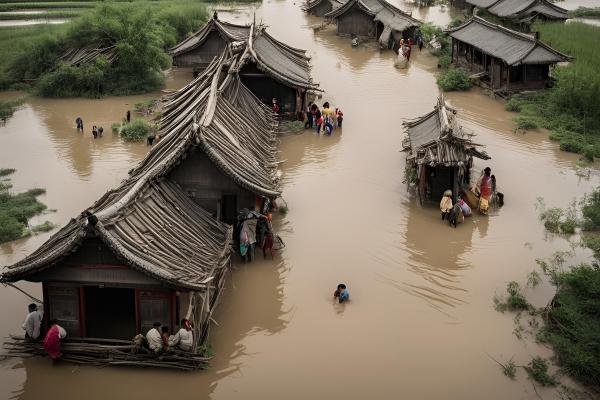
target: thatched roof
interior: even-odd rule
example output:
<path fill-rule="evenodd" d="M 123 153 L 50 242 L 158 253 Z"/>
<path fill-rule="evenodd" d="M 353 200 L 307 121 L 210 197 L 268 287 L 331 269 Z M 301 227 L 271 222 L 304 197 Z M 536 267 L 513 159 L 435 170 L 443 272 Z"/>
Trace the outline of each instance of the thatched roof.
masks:
<path fill-rule="evenodd" d="M 131 171 L 129 179 L 133 182 L 144 177 L 164 176 L 191 151 L 199 150 L 204 152 L 221 171 L 241 186 L 258 195 L 270 198 L 277 197 L 280 193 L 277 172 L 277 149 L 276 120 L 270 109 L 261 103 L 239 80 L 237 72 L 243 56 L 227 49 L 220 58 L 209 65 L 205 72 L 185 87 L 165 97 L 160 126 L 161 141 L 157 144 L 136 169 Z"/>
<path fill-rule="evenodd" d="M 384 26 L 384 30 L 401 32 L 412 27 L 417 27 L 421 25 L 421 21 L 411 17 L 409 14 L 401 10 L 384 0 L 348 0 L 345 4 L 333 10 L 324 16 L 335 19 L 349 11 L 355 6 L 359 8 L 369 15 L 373 17 L 374 21 L 381 22 Z"/>
<path fill-rule="evenodd" d="M 476 16 L 475 16 L 463 24 L 457 27 L 446 31 L 452 37 L 464 43 L 471 45 L 485 53 L 502 60 L 509 65 L 532 64 L 552 64 L 569 60 L 572 58 L 556 50 L 536 39 L 534 36 L 511 30 L 500 25 L 494 24 Z"/>
<path fill-rule="evenodd" d="M 95 60 L 100 56 L 105 57 L 109 62 L 113 62 L 117 57 L 115 44 L 110 46 L 102 46 L 82 48 L 76 48 L 68 49 L 64 54 L 60 56 L 59 61 L 60 61 L 68 65 L 79 66 L 87 64 Z"/>
<path fill-rule="evenodd" d="M 237 72 L 242 59 L 247 53 L 247 46 L 245 52 L 233 52 L 230 48 L 201 75 L 181 90 L 165 96 L 161 125 L 162 139 L 118 187 L 106 193 L 87 212 L 98 219 L 95 225 L 88 223 L 89 215 L 82 214 L 70 222 L 32 254 L 6 270 L 0 279 L 4 281 L 16 281 L 54 265 L 77 248 L 86 237 L 99 237 L 127 265 L 171 286 L 196 290 L 207 287 L 220 268 L 226 268 L 230 259 L 232 228 L 215 220 L 197 205 L 174 183 L 168 179 L 168 174 L 190 151 L 203 151 L 214 164 L 241 186 L 257 194 L 271 198 L 279 195 L 277 172 L 276 147 L 278 142 L 275 131 L 276 121 L 273 114 L 240 82 Z"/>
<path fill-rule="evenodd" d="M 218 31 L 226 42 L 235 46 L 245 46 L 249 48 L 248 55 L 243 62 L 255 62 L 259 68 L 276 80 L 291 87 L 303 89 L 317 89 L 319 85 L 312 82 L 310 67 L 310 57 L 306 56 L 306 51 L 292 47 L 276 39 L 267 33 L 265 26 L 259 24 L 245 25 L 235 25 L 213 18 L 199 31 L 168 51 L 173 56 L 177 56 L 193 50 L 204 44 L 211 31 Z"/>
<path fill-rule="evenodd" d="M 211 281 L 220 270 L 228 267 L 232 240 L 232 228 L 214 219 L 197 205 L 175 184 L 165 179 L 145 183 L 141 188 L 133 188 L 118 199 L 108 202 L 100 200 L 89 211 L 99 219 L 94 226 L 84 214 L 72 220 L 32 254 L 6 269 L 0 279 L 5 282 L 18 281 L 51 267 L 70 254 L 88 237 L 99 237 L 126 265 L 170 286 L 195 290 L 201 290 L 211 285 Z"/>
<path fill-rule="evenodd" d="M 203 28 L 194 33 L 172 48 L 168 50 L 172 56 L 176 56 L 192 50 L 204 44 L 210 33 L 217 31 L 228 44 L 237 41 L 247 41 L 250 30 L 250 25 L 238 25 L 229 23 L 212 17 Z"/>
<path fill-rule="evenodd" d="M 332 10 L 336 9 L 341 6 L 347 1 L 343 0 L 308 0 L 304 6 L 303 9 L 305 11 L 310 12 L 323 2 L 328 2 L 331 4 L 331 8 Z"/>
<path fill-rule="evenodd" d="M 467 0 L 467 3 L 471 4 L 480 8 L 487 9 L 488 12 L 499 17 L 504 18 L 516 19 L 520 21 L 526 21 L 541 15 L 549 19 L 559 19 L 566 20 L 568 17 L 568 11 L 546 0 L 496 0 L 492 1 L 486 0 Z"/>
<path fill-rule="evenodd" d="M 475 157 L 487 160 L 491 158 L 481 149 L 482 145 L 475 143 L 472 139 L 474 135 L 465 132 L 456 119 L 454 110 L 447 106 L 441 96 L 433 111 L 412 121 L 408 121 L 403 123 L 407 137 L 403 141 L 403 151 L 408 152 L 407 161 L 416 164 L 425 164 L 433 166 L 441 165 L 446 166 L 457 166 L 466 164 L 471 157 Z"/>

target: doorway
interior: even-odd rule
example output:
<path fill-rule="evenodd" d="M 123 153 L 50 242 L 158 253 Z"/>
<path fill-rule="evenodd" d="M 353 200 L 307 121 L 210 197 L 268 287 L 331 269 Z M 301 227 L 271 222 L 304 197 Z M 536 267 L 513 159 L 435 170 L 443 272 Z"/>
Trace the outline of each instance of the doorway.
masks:
<path fill-rule="evenodd" d="M 129 340 L 135 336 L 136 332 L 135 293 L 134 289 L 122 288 L 85 287 L 85 306 L 86 336 L 94 338 L 119 339 Z"/>
<path fill-rule="evenodd" d="M 237 195 L 231 194 L 224 194 L 222 200 L 222 221 L 229 224 L 234 225 L 236 224 L 237 220 L 238 205 L 237 204 Z"/>

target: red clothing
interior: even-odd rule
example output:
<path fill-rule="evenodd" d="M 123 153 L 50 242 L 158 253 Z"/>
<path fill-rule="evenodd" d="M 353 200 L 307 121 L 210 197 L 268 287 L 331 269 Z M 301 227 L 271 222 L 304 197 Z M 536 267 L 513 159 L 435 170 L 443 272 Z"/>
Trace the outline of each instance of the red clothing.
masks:
<path fill-rule="evenodd" d="M 280 106 L 276 103 L 274 103 L 272 108 L 274 113 L 279 114 L 280 110 Z"/>
<path fill-rule="evenodd" d="M 488 200 L 490 199 L 492 189 L 491 184 L 491 177 L 486 175 L 484 175 L 481 180 L 480 188 L 480 196 L 485 199 Z"/>
<path fill-rule="evenodd" d="M 48 354 L 51 359 L 56 359 L 62 357 L 61 346 L 61 339 L 58 326 L 54 324 L 48 331 L 44 339 L 44 347 Z"/>

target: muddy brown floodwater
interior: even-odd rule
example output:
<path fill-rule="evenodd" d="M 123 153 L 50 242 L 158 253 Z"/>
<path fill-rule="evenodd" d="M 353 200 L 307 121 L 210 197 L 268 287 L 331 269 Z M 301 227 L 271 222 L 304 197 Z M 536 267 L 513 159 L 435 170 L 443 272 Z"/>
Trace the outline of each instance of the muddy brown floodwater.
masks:
<path fill-rule="evenodd" d="M 392 52 L 380 52 L 372 46 L 355 47 L 329 30 L 316 33 L 309 27 L 322 21 L 303 14 L 297 3 L 270 0 L 257 9 L 257 18 L 268 24 L 270 33 L 291 45 L 308 49 L 313 58 L 313 75 L 326 91 L 324 99 L 343 109 L 346 124 L 331 137 L 319 137 L 310 132 L 284 137 L 281 144 L 284 195 L 291 211 L 276 224 L 288 247 L 275 259 L 236 266 L 219 307 L 210 340 L 216 354 L 210 370 L 194 373 L 52 365 L 48 359 L 11 360 L 0 362 L 0 398 L 31 399 L 125 399 L 140 398 L 251 399 L 321 399 L 337 397 L 348 399 L 534 399 L 538 396 L 522 373 L 516 381 L 509 381 L 487 355 L 525 365 L 532 355 L 550 356 L 550 351 L 529 340 L 518 340 L 513 333 L 513 315 L 495 312 L 492 299 L 511 279 L 523 282 L 539 258 L 570 247 L 565 239 L 546 235 L 533 207 L 538 196 L 551 205 L 564 206 L 599 183 L 596 172 L 584 180 L 576 175 L 576 156 L 560 152 L 543 132 L 516 135 L 502 104 L 477 91 L 446 95 L 467 128 L 475 131 L 493 158 L 487 163 L 476 162 L 475 169 L 491 166 L 506 197 L 506 205 L 486 218 L 476 216 L 455 230 L 442 223 L 436 207 L 419 208 L 403 183 L 402 120 L 429 113 L 437 97 L 434 60 L 424 52 L 415 54 L 408 69 L 394 69 Z M 107 189 L 117 184 L 147 151 L 145 145 L 124 143 L 107 129 L 104 138 L 93 141 L 88 126 L 96 122 L 107 127 L 140 97 L 98 100 L 31 100 L 0 131 L 0 166 L 16 168 L 15 189 L 43 186 L 49 191 L 43 200 L 57 212 L 41 217 L 62 224 L 97 199 Z M 24 296 L 10 288 L 0 288 L 0 336 L 19 331 L 28 301 Z M 0 246 L 0 265 L 11 264 L 35 249 L 49 233 Z M 338 281 L 347 283 L 353 297 L 345 307 L 332 303 L 331 294 Z M 219 13 L 223 19 L 242 23 L 252 18 L 248 7 Z M 553 288 L 543 285 L 526 293 L 538 305 L 547 303 Z M 88 130 L 83 136 L 75 132 L 72 121 L 81 113 Z M 556 391 L 537 389 L 544 398 L 556 398 Z M 41 290 L 36 285 L 24 283 L 23 287 L 37 294 Z M 180 86 L 183 80 L 172 78 L 170 86 Z M 189 71 L 180 71 L 175 77 L 189 77 Z M 590 254 L 580 253 L 576 258 L 585 260 Z"/>

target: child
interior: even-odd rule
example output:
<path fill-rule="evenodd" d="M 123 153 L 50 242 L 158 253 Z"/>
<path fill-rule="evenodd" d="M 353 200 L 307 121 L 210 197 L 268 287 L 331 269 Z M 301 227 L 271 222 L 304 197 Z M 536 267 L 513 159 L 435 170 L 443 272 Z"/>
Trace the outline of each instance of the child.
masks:
<path fill-rule="evenodd" d="M 342 127 L 343 117 L 343 113 L 340 108 L 336 108 L 335 111 L 337 123 L 337 125 L 340 129 Z"/>
<path fill-rule="evenodd" d="M 162 341 L 162 345 L 163 351 L 164 352 L 168 351 L 169 347 L 169 328 L 166 326 L 162 326 L 161 330 L 162 332 L 161 337 Z"/>
<path fill-rule="evenodd" d="M 440 209 L 442 213 L 442 220 L 446 219 L 451 211 L 453 207 L 452 200 L 452 194 L 451 190 L 446 190 L 440 203 Z"/>
<path fill-rule="evenodd" d="M 344 302 L 349 300 L 349 292 L 347 289 L 345 284 L 339 283 L 341 284 L 338 284 L 337 288 L 334 293 L 334 299 L 338 298 L 338 301 L 340 304 Z"/>

